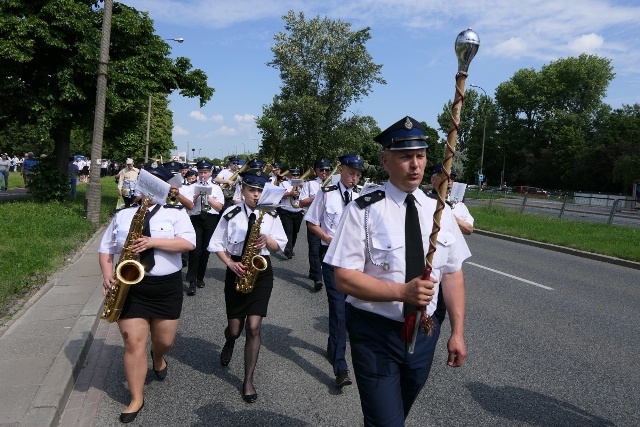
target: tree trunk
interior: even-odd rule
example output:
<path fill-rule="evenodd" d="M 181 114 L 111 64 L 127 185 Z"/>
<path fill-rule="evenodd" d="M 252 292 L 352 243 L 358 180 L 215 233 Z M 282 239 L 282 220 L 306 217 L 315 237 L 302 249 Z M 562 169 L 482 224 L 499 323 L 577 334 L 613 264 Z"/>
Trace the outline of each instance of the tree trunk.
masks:
<path fill-rule="evenodd" d="M 56 162 L 58 170 L 60 173 L 66 176 L 68 169 L 70 150 L 70 145 L 71 133 L 73 125 L 71 121 L 67 121 L 60 123 L 55 127 L 50 130 L 50 135 L 54 142 L 54 154 L 56 157 Z"/>

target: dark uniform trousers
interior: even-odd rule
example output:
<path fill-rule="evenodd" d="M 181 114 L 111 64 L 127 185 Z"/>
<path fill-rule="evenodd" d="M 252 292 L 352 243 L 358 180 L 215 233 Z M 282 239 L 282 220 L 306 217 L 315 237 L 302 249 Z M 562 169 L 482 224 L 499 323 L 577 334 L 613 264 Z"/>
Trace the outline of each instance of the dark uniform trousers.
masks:
<path fill-rule="evenodd" d="M 340 292 L 336 287 L 334 275 L 334 266 L 322 262 L 322 274 L 328 299 L 329 315 L 329 323 L 328 352 L 329 357 L 334 369 L 334 374 L 337 376 L 340 371 L 347 371 L 348 367 L 345 356 L 346 350 L 346 332 L 345 304 L 346 295 Z M 320 258 L 323 259 L 329 247 L 321 244 L 320 253 Z"/>
<path fill-rule="evenodd" d="M 401 340 L 402 322 L 398 322 L 373 313 L 358 309 L 346 303 L 346 316 L 355 375 L 363 410 L 365 426 L 404 426 L 404 422 L 415 399 L 420 392 L 428 377 L 440 331 L 440 323 L 435 318 L 436 329 L 430 337 L 421 333 L 417 336 L 414 354 L 408 354 L 409 345 Z"/>
<path fill-rule="evenodd" d="M 189 254 L 188 268 L 185 280 L 189 282 L 204 279 L 210 253 L 207 249 L 211 238 L 219 221 L 220 215 L 208 214 L 198 214 L 190 216 L 191 221 L 195 231 L 196 237 L 196 246 Z"/>
<path fill-rule="evenodd" d="M 309 276 L 311 280 L 315 281 L 321 281 L 322 276 L 321 267 L 321 259 L 320 255 L 321 239 L 307 227 L 308 254 L 309 262 Z"/>
<path fill-rule="evenodd" d="M 277 210 L 279 214 L 285 233 L 288 239 L 285 249 L 285 251 L 292 252 L 295 246 L 296 241 L 297 237 L 304 215 L 304 211 L 297 212 L 293 212 L 278 208 Z"/>

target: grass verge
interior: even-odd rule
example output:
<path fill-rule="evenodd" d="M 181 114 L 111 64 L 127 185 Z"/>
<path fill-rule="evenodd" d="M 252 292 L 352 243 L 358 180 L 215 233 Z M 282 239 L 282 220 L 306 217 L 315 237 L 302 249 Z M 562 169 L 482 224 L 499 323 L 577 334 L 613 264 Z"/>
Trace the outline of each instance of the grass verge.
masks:
<path fill-rule="evenodd" d="M 632 227 L 627 227 L 603 224 L 575 222 L 506 210 L 498 208 L 476 207 L 468 207 L 475 220 L 474 225 L 483 230 L 490 231 L 531 240 L 563 246 L 579 250 L 640 262 L 640 229 Z"/>
<path fill-rule="evenodd" d="M 89 221 L 83 218 L 86 185 L 79 184 L 77 197 L 73 201 L 40 203 L 29 196 L 0 203 L 0 216 L 3 220 L 3 226 L 0 231 L 0 316 L 3 320 L 14 312 L 21 306 L 20 301 L 31 295 L 45 283 L 49 275 L 65 266 L 66 260 L 73 257 L 75 251 L 81 248 L 97 229 Z M 107 222 L 113 214 L 117 198 L 117 186 L 112 177 L 102 178 L 101 224 Z"/>

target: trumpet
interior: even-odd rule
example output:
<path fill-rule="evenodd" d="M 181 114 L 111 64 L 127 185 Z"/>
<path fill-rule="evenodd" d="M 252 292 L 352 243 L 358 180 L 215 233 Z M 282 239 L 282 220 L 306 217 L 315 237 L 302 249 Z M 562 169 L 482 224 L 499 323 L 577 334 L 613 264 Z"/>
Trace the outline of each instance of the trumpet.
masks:
<path fill-rule="evenodd" d="M 211 206 L 209 203 L 207 194 L 203 192 L 200 193 L 201 208 L 201 212 L 208 212 L 211 210 Z"/>

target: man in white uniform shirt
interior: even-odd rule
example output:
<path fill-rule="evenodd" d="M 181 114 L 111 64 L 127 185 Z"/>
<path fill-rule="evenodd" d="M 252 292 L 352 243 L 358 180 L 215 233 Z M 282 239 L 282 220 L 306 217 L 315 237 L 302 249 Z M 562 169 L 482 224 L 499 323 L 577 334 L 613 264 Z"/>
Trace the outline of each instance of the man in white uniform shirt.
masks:
<path fill-rule="evenodd" d="M 298 205 L 300 190 L 299 186 L 292 186 L 291 181 L 284 181 L 279 183 L 286 191 L 277 210 L 279 214 L 284 229 L 288 239 L 284 252 L 285 256 L 290 259 L 295 255 L 294 250 L 297 238 L 304 214 L 303 209 Z M 294 167 L 289 169 L 291 180 L 300 179 L 300 168 Z"/>
<path fill-rule="evenodd" d="M 465 309 L 464 282 L 461 265 L 471 254 L 448 206 L 442 211 L 441 229 L 438 235 L 431 278 L 422 281 L 421 276 L 425 266 L 424 255 L 428 252 L 429 240 L 436 203 L 420 189 L 427 161 L 425 127 L 407 115 L 375 138 L 383 147 L 382 164 L 390 179 L 374 191 L 358 198 L 347 206 L 323 261 L 333 267 L 338 290 L 346 294 L 346 321 L 350 339 L 353 367 L 359 391 L 365 426 L 402 426 L 416 398 L 427 380 L 440 330 L 440 324 L 435 319 L 431 335 L 417 333 L 414 352 L 409 354 L 412 327 L 405 323 L 405 316 L 412 318 L 415 307 L 425 307 L 429 317 L 436 309 L 438 288 L 442 285 L 451 323 L 451 336 L 447 345 L 449 366 L 460 367 L 466 356 L 464 337 L 464 319 Z"/>
<path fill-rule="evenodd" d="M 234 204 L 235 193 L 241 180 L 237 175 L 234 180 L 230 180 L 239 169 L 239 157 L 233 156 L 228 159 L 228 167 L 219 172 L 214 179 L 214 182 L 221 186 L 227 187 L 228 191 L 231 196 L 227 197 L 225 195 L 224 209 Z M 229 192 L 233 191 L 233 193 Z"/>
<path fill-rule="evenodd" d="M 315 162 L 314 167 L 316 178 L 305 182 L 300 193 L 300 207 L 307 208 L 311 205 L 321 188 L 329 173 L 330 169 L 330 162 L 326 159 L 320 159 Z M 319 292 L 323 287 L 320 252 L 321 240 L 308 226 L 307 228 L 308 253 L 309 263 L 309 273 L 308 277 L 314 282 L 314 289 Z"/>
<path fill-rule="evenodd" d="M 321 239 L 320 259 L 323 259 L 328 247 L 331 242 L 339 223 L 342 212 L 351 201 L 357 198 L 355 187 L 360 179 L 364 166 L 363 162 L 358 153 L 350 153 L 340 157 L 340 181 L 334 185 L 323 188 L 314 200 L 305 216 L 307 227 Z M 334 266 L 322 262 L 322 273 L 327 294 L 329 310 L 329 334 L 327 346 L 327 357 L 333 366 L 336 386 L 341 388 L 352 383 L 345 356 L 346 352 L 345 295 L 336 288 L 334 277 Z"/>
<path fill-rule="evenodd" d="M 188 268 L 186 276 L 186 280 L 189 284 L 187 292 L 188 297 L 196 294 L 196 288 L 205 288 L 204 279 L 210 253 L 207 248 L 220 218 L 220 213 L 223 209 L 224 197 L 221 188 L 213 183 L 211 179 L 212 164 L 203 160 L 197 163 L 198 179 L 196 183 L 185 188 L 185 192 L 192 195 L 194 206 L 189 215 L 196 234 L 196 247 L 189 253 Z M 211 187 L 211 193 L 207 195 L 198 191 L 198 187 Z"/>

